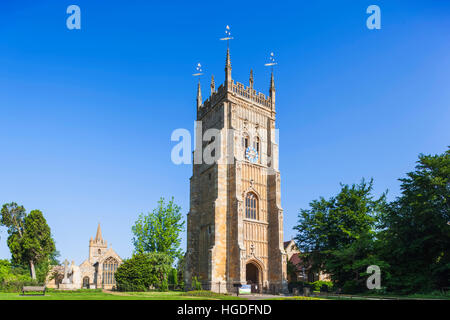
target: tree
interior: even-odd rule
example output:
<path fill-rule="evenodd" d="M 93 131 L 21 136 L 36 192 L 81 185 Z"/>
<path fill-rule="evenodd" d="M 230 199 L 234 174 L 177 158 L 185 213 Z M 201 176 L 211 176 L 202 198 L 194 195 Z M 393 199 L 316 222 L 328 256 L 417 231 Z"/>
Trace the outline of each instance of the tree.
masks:
<path fill-rule="evenodd" d="M 170 271 L 168 280 L 169 284 L 170 285 L 171 285 L 173 289 L 177 289 L 176 288 L 178 285 L 178 277 L 177 270 L 176 268 L 172 268 Z"/>
<path fill-rule="evenodd" d="M 178 280 L 177 281 L 181 289 L 184 289 L 184 274 L 186 266 L 186 255 L 184 254 L 178 258 L 177 263 L 176 270 L 177 268 L 177 276 Z"/>
<path fill-rule="evenodd" d="M 427 292 L 449 286 L 450 272 L 450 168 L 450 148 L 445 153 L 438 155 L 420 155 L 414 171 L 407 173 L 407 177 L 401 179 L 401 195 L 389 205 L 388 209 L 382 218 L 380 238 L 385 249 L 382 253 L 391 266 L 390 271 L 393 276 L 389 283 L 391 289 L 402 293 Z"/>
<path fill-rule="evenodd" d="M 55 250 L 49 255 L 47 259 L 45 259 L 41 262 L 36 265 L 36 276 L 39 283 L 44 283 L 46 279 L 48 274 L 53 266 L 57 266 L 60 265 L 58 258 L 60 254 L 58 250 Z"/>
<path fill-rule="evenodd" d="M 115 277 L 117 284 L 119 290 L 128 291 L 146 291 L 152 287 L 158 288 L 163 291 L 167 290 L 167 280 L 171 267 L 171 257 L 166 254 L 153 252 L 151 253 L 138 253 L 133 255 L 132 258 L 126 260 L 120 265 L 115 274 Z"/>
<path fill-rule="evenodd" d="M 159 199 L 157 208 L 145 215 L 142 212 L 132 229 L 134 235 L 133 242 L 136 253 L 155 252 L 168 254 L 174 260 L 181 256 L 180 243 L 181 243 L 180 232 L 184 231 L 184 226 L 185 222 L 182 219 L 181 208 L 174 203 L 174 197 L 165 205 L 164 198 Z"/>
<path fill-rule="evenodd" d="M 13 202 L 8 204 L 4 204 L 1 210 L 1 217 L 0 224 L 6 227 L 9 235 L 17 232 L 22 238 L 23 232 L 24 219 L 26 216 L 26 211 L 24 207 L 17 204 L 18 203 Z"/>
<path fill-rule="evenodd" d="M 375 264 L 385 267 L 385 263 L 377 257 L 374 243 L 375 239 L 375 230 L 377 219 L 386 207 L 385 192 L 377 200 L 372 196 L 373 184 L 373 178 L 368 183 L 363 179 L 360 184 L 346 185 L 341 185 L 341 190 L 338 195 L 327 200 L 323 198 L 310 202 L 310 209 L 302 209 L 299 214 L 298 225 L 293 228 L 298 231 L 296 238 L 298 248 L 304 252 L 302 256 L 316 271 L 320 269 L 330 274 L 333 281 L 340 287 L 346 286 L 350 292 L 363 290 L 365 271 L 368 265 Z"/>
<path fill-rule="evenodd" d="M 27 215 L 23 206 L 19 206 L 15 203 L 4 205 L 1 211 L 2 217 L 1 224 L 7 227 L 9 236 L 7 241 L 12 257 L 12 262 L 15 264 L 28 265 L 32 279 L 36 279 L 36 274 L 35 265 L 44 261 L 48 258 L 51 253 L 55 251 L 55 245 L 51 235 L 50 229 L 41 211 L 37 210 L 33 210 Z"/>

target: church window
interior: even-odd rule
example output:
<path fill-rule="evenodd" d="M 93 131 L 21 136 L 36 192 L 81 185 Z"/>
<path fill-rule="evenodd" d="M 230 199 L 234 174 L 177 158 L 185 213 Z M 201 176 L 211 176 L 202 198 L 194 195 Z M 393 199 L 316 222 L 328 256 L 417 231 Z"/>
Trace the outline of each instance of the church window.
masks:
<path fill-rule="evenodd" d="M 257 155 L 258 153 L 257 162 L 260 162 L 261 157 L 260 150 L 260 139 L 257 137 L 255 137 L 255 139 L 253 143 L 253 146 L 256 151 Z"/>
<path fill-rule="evenodd" d="M 247 134 L 244 134 L 242 141 L 242 146 L 243 144 L 244 149 L 247 149 L 249 145 L 249 138 Z"/>
<path fill-rule="evenodd" d="M 255 149 L 258 153 L 259 155 L 260 149 L 260 141 L 258 137 L 256 137 L 254 143 L 254 147 Z"/>
<path fill-rule="evenodd" d="M 102 280 L 103 284 L 108 285 L 115 285 L 116 283 L 114 275 L 117 270 L 118 266 L 118 264 L 117 260 L 112 257 L 110 257 L 104 261 L 103 266 L 103 278 Z"/>
<path fill-rule="evenodd" d="M 244 150 L 244 158 L 245 156 L 246 151 L 249 146 L 249 137 L 245 132 L 242 139 L 242 146 Z"/>
<path fill-rule="evenodd" d="M 254 193 L 250 192 L 246 195 L 245 202 L 246 213 L 245 217 L 249 219 L 257 219 L 257 198 Z"/>

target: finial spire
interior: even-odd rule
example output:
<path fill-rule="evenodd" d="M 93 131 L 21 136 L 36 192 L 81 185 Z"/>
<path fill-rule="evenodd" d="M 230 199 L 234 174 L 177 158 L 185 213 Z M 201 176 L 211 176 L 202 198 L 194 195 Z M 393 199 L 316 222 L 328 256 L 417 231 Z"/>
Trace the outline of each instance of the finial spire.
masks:
<path fill-rule="evenodd" d="M 101 242 L 103 241 L 102 237 L 101 226 L 100 228 L 100 223 L 98 223 L 97 233 L 96 234 L 95 241 L 97 242 Z"/>
<path fill-rule="evenodd" d="M 270 66 L 271 68 L 271 72 L 270 91 L 270 96 L 272 103 L 272 107 L 274 110 L 275 106 L 275 87 L 274 78 L 273 67 L 278 64 L 277 63 L 275 60 L 273 51 L 272 53 L 271 51 L 269 58 L 269 63 L 266 63 L 265 66 Z"/>
<path fill-rule="evenodd" d="M 198 82 L 197 97 L 197 109 L 199 109 L 200 108 L 202 104 L 202 100 L 201 89 L 200 78 Z"/>
<path fill-rule="evenodd" d="M 200 62 L 199 62 L 196 67 L 196 73 L 193 74 L 193 76 L 195 76 L 199 77 L 198 80 L 197 97 L 197 110 L 201 107 L 202 103 L 201 88 L 200 80 L 200 76 L 203 75 L 202 67 Z"/>
<path fill-rule="evenodd" d="M 227 24 L 225 32 L 226 37 L 219 39 L 227 41 L 227 53 L 226 57 L 225 76 L 225 87 L 227 88 L 231 88 L 231 72 L 232 68 L 231 67 L 231 63 L 229 47 L 229 40 L 232 40 L 230 27 Z"/>
<path fill-rule="evenodd" d="M 273 69 L 271 72 L 270 90 L 270 91 L 275 90 L 274 76 Z"/>
<path fill-rule="evenodd" d="M 229 48 L 227 48 L 227 53 L 225 71 L 225 83 L 226 87 L 231 88 L 231 69 L 232 71 L 231 62 Z"/>
<path fill-rule="evenodd" d="M 253 71 L 251 68 L 250 73 L 250 77 L 249 82 L 250 88 L 254 89 L 253 88 L 254 80 L 253 75 Z"/>
<path fill-rule="evenodd" d="M 211 80 L 211 96 L 215 91 L 215 84 L 214 75 L 212 75 Z"/>

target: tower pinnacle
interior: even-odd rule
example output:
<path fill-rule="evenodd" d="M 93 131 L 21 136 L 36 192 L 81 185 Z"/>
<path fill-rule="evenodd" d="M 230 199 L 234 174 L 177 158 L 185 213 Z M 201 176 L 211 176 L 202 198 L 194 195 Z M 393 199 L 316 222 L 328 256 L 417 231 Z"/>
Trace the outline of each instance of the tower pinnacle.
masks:
<path fill-rule="evenodd" d="M 270 89 L 270 96 L 272 103 L 272 109 L 276 108 L 275 107 L 275 92 L 276 94 L 275 86 L 273 70 L 272 70 L 271 74 Z"/>
<path fill-rule="evenodd" d="M 226 58 L 225 75 L 225 82 L 227 87 L 231 87 L 231 72 L 232 68 L 231 66 L 230 51 L 228 47 L 227 50 Z"/>
<path fill-rule="evenodd" d="M 211 96 L 215 91 L 215 84 L 214 75 L 212 75 L 211 80 Z"/>
<path fill-rule="evenodd" d="M 197 109 L 199 109 L 200 108 L 202 104 L 202 100 L 201 89 L 200 78 L 198 82 L 197 97 Z"/>
<path fill-rule="evenodd" d="M 273 70 L 271 73 L 270 91 L 272 91 L 270 92 L 275 91 L 275 86 L 274 79 Z"/>
<path fill-rule="evenodd" d="M 97 242 L 101 242 L 103 241 L 102 236 L 100 224 L 99 222 L 96 235 L 95 240 Z"/>

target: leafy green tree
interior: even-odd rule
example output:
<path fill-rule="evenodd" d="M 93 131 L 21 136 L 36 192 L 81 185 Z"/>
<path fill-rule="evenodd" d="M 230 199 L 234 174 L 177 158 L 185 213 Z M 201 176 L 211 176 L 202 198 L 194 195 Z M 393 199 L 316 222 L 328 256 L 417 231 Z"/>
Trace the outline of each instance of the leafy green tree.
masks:
<path fill-rule="evenodd" d="M 51 268 L 54 266 L 60 265 L 58 258 L 60 254 L 58 250 L 54 250 L 49 256 L 49 257 L 36 265 L 36 276 L 39 283 L 44 283 Z"/>
<path fill-rule="evenodd" d="M 50 229 L 41 211 L 37 210 L 33 210 L 27 215 L 23 206 L 19 206 L 15 203 L 4 205 L 1 211 L 1 224 L 7 227 L 9 236 L 7 241 L 12 257 L 13 264 L 28 265 L 32 279 L 36 279 L 36 274 L 35 265 L 47 260 L 50 254 L 55 251 L 55 245 L 51 235 Z"/>
<path fill-rule="evenodd" d="M 171 257 L 166 254 L 153 252 L 151 253 L 138 253 L 133 255 L 132 258 L 126 260 L 120 265 L 115 274 L 115 277 L 118 289 L 124 291 L 146 291 L 153 287 L 158 288 L 163 291 L 167 289 L 167 280 L 171 267 Z"/>
<path fill-rule="evenodd" d="M 181 242 L 180 234 L 184 229 L 185 222 L 183 220 L 180 207 L 174 203 L 174 197 L 166 204 L 163 197 L 158 202 L 157 208 L 147 214 L 141 213 L 132 230 L 134 236 L 133 241 L 136 253 L 155 252 L 164 253 L 170 256 L 174 260 L 181 256 L 180 244 Z"/>
<path fill-rule="evenodd" d="M 445 153 L 437 155 L 420 155 L 414 171 L 407 173 L 407 177 L 401 179 L 401 194 L 388 208 L 382 218 L 380 239 L 383 243 L 383 256 L 389 263 L 392 277 L 389 283 L 389 289 L 404 293 L 426 292 L 450 286 L 450 167 L 450 148 Z"/>
<path fill-rule="evenodd" d="M 13 202 L 8 204 L 4 204 L 1 210 L 1 214 L 0 225 L 5 226 L 9 235 L 14 233 L 18 233 L 22 237 L 23 233 L 24 218 L 26 217 L 26 211 L 24 207 L 17 204 L 18 203 Z"/>
<path fill-rule="evenodd" d="M 168 279 L 169 285 L 170 285 L 175 289 L 178 285 L 178 277 L 177 270 L 176 268 L 172 268 L 169 274 L 169 281 Z"/>
<path fill-rule="evenodd" d="M 176 267 L 177 271 L 177 275 L 179 287 L 182 289 L 184 289 L 184 275 L 186 264 L 186 255 L 184 254 L 178 258 Z"/>
<path fill-rule="evenodd" d="M 336 196 L 329 199 L 320 198 L 311 202 L 309 209 L 302 209 L 299 214 L 298 225 L 293 228 L 298 232 L 296 239 L 297 245 L 303 253 L 303 258 L 312 266 L 312 270 L 323 270 L 331 275 L 332 280 L 340 287 L 344 287 L 347 282 L 346 288 L 352 292 L 364 290 L 366 271 L 367 265 L 376 264 L 383 268 L 387 265 L 377 257 L 375 246 L 375 231 L 377 219 L 386 207 L 386 193 L 384 193 L 376 200 L 372 194 L 373 188 L 373 178 L 368 183 L 363 179 L 360 184 L 346 185 L 341 185 L 341 190 Z"/>

